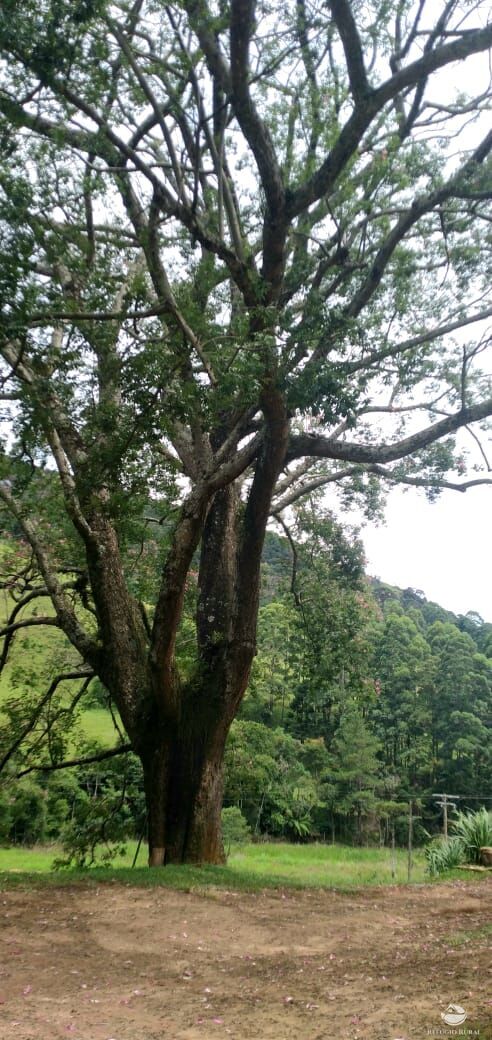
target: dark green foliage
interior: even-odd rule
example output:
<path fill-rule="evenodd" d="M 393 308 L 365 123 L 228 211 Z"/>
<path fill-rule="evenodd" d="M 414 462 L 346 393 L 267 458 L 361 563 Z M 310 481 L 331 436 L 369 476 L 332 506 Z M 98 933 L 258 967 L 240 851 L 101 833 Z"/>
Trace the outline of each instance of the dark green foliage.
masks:
<path fill-rule="evenodd" d="M 129 755 L 106 762 L 96 763 L 80 769 L 78 775 L 79 796 L 73 803 L 71 817 L 61 830 L 60 837 L 65 856 L 58 861 L 58 867 L 72 866 L 85 867 L 98 863 L 108 864 L 125 849 L 125 840 L 129 838 L 140 838 L 145 835 L 146 816 L 141 767 L 135 756 Z"/>
<path fill-rule="evenodd" d="M 0 790 L 0 840 L 5 844 L 11 843 L 15 844 L 30 845 L 43 841 L 47 836 L 47 812 L 46 799 L 40 786 L 33 781 L 26 778 L 14 784 L 10 784 Z"/>
<path fill-rule="evenodd" d="M 226 752 L 225 763 L 226 769 L 225 804 L 239 806 L 254 834 L 263 833 L 295 839 L 304 839 L 315 836 L 316 829 L 314 812 L 320 802 L 319 788 L 314 778 L 302 763 L 302 749 L 297 741 L 280 729 L 271 730 L 259 723 L 242 721 L 233 724 Z"/>
<path fill-rule="evenodd" d="M 343 817 L 352 818 L 355 822 L 355 832 L 358 843 L 362 843 L 365 821 L 376 815 L 378 787 L 381 787 L 381 766 L 378 756 L 380 745 L 376 736 L 371 732 L 359 710 L 349 704 L 344 710 L 334 739 L 330 747 L 329 766 L 325 775 L 332 812 Z"/>
<path fill-rule="evenodd" d="M 492 814 L 483 806 L 474 812 L 463 813 L 459 812 L 451 824 L 452 836 L 447 840 L 441 838 L 430 843 L 425 849 L 429 873 L 433 875 L 437 875 L 463 863 L 480 864 L 480 848 L 492 845 Z"/>
<path fill-rule="evenodd" d="M 251 831 L 246 820 L 241 811 L 237 806 L 231 806 L 223 809 L 221 814 L 222 834 L 226 855 L 229 855 L 232 846 L 246 844 L 250 839 L 251 835 Z"/>

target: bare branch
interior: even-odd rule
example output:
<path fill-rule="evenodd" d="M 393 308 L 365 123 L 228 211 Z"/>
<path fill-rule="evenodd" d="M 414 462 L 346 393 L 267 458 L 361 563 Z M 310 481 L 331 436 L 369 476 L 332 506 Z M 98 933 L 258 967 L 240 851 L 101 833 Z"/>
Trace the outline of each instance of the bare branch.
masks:
<path fill-rule="evenodd" d="M 492 399 L 471 406 L 443 419 L 429 427 L 392 444 L 372 445 L 339 440 L 314 434 L 292 435 L 287 456 L 288 460 L 304 456 L 323 457 L 356 463 L 368 464 L 375 463 L 387 463 L 410 455 L 428 446 L 443 437 L 473 422 L 479 421 L 492 415 Z"/>
<path fill-rule="evenodd" d="M 478 478 L 462 482 L 454 482 L 439 478 L 414 477 L 410 475 L 396 474 L 382 466 L 375 465 L 368 468 L 366 471 L 392 483 L 401 484 L 417 487 L 432 489 L 452 490 L 464 493 L 471 488 L 484 485 L 492 485 L 492 478 Z"/>
<path fill-rule="evenodd" d="M 459 39 L 436 48 L 397 72 L 381 86 L 367 95 L 364 101 L 357 105 L 341 131 L 332 150 L 317 171 L 294 191 L 288 194 L 286 206 L 287 217 L 291 219 L 301 213 L 316 201 L 331 191 L 340 174 L 356 151 L 366 131 L 377 114 L 404 89 L 414 86 L 424 77 L 453 62 L 460 61 L 472 54 L 487 50 L 492 43 L 492 24 L 483 29 L 474 30 L 462 35 Z"/>
<path fill-rule="evenodd" d="M 128 743 L 124 743 L 114 748 L 105 750 L 97 753 L 91 756 L 72 759 L 59 763 L 33 765 L 22 770 L 15 774 L 15 778 L 18 779 L 35 771 L 46 773 L 68 768 L 88 765 L 107 760 L 123 754 L 127 754 L 132 751 L 132 745 Z"/>
<path fill-rule="evenodd" d="M 344 362 L 344 367 L 347 372 L 352 373 L 365 369 L 389 357 L 397 357 L 418 347 L 474 323 L 482 321 L 492 316 L 492 306 L 481 311 L 460 318 L 455 321 L 436 326 L 416 336 L 410 338 L 398 344 L 393 344 L 387 348 L 369 353 L 360 360 L 352 362 Z"/>
<path fill-rule="evenodd" d="M 279 499 L 275 499 L 272 505 L 271 515 L 278 518 L 280 513 L 300 499 L 325 486 L 332 483 L 338 483 L 352 476 L 361 474 L 364 470 L 359 466 L 355 466 L 347 469 L 339 470 L 335 470 L 329 473 L 321 474 L 308 481 L 301 482 L 293 487 L 290 492 L 286 492 Z"/>
<path fill-rule="evenodd" d="M 362 103 L 370 90 L 365 69 L 361 44 L 354 17 L 348 0 L 329 0 L 329 5 L 338 29 L 344 50 L 347 68 L 352 91 L 356 103 Z"/>

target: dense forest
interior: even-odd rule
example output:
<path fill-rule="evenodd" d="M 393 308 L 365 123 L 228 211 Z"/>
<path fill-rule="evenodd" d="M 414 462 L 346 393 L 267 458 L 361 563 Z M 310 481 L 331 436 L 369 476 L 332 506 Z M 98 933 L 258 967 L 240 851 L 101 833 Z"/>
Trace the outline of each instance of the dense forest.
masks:
<path fill-rule="evenodd" d="M 441 811 L 434 796 L 441 791 L 460 797 L 460 808 L 492 807 L 492 625 L 473 612 L 458 616 L 427 600 L 422 590 L 395 588 L 365 574 L 363 548 L 356 534 L 348 532 L 317 504 L 297 508 L 292 524 L 280 534 L 268 531 L 263 556 L 257 651 L 246 696 L 227 742 L 224 798 L 226 830 L 293 840 L 341 840 L 356 843 L 405 842 L 411 802 L 416 842 L 441 829 Z M 140 762 L 125 746 L 117 712 L 106 689 L 95 679 L 57 685 L 55 675 L 70 665 L 53 629 L 17 631 L 1 693 L 3 714 L 0 732 L 0 840 L 4 842 L 63 841 L 67 861 L 88 862 L 96 855 L 111 856 L 126 838 L 146 836 L 146 814 Z M 195 650 L 191 617 L 195 608 L 197 575 L 191 570 L 177 652 L 183 673 L 193 670 Z M 139 592 L 152 596 L 150 576 L 167 534 L 161 524 L 148 552 L 149 561 L 139 561 Z M 13 555 L 28 567 L 26 548 L 12 529 L 2 544 L 2 569 L 11 573 Z M 83 758 L 85 765 L 71 769 L 56 767 Z M 129 548 L 129 561 L 138 555 L 138 547 Z"/>
<path fill-rule="evenodd" d="M 360 543 L 346 539 L 337 524 L 312 519 L 311 531 L 297 548 L 297 573 L 293 580 L 286 575 L 291 564 L 287 542 L 272 535 L 267 538 L 264 568 L 264 601 L 260 611 L 260 649 L 253 668 L 250 688 L 229 746 L 231 780 L 226 792 L 231 803 L 242 804 L 251 823 L 270 832 L 333 835 L 358 841 L 388 838 L 394 823 L 403 840 L 409 801 L 415 801 L 420 821 L 416 831 L 440 827 L 440 812 L 433 794 L 443 792 L 460 797 L 460 808 L 492 804 L 492 626 L 472 611 L 460 617 L 427 600 L 421 589 L 400 590 L 364 575 Z M 268 792 L 251 791 L 257 773 L 253 766 L 263 735 L 271 760 L 262 763 L 272 788 L 284 789 L 284 809 L 273 805 Z M 234 775 L 243 762 L 243 788 Z"/>

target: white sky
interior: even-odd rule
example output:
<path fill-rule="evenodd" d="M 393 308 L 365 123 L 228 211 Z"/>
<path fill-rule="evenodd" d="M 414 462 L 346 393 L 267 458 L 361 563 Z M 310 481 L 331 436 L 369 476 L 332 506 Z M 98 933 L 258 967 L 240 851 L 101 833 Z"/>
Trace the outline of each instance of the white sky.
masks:
<path fill-rule="evenodd" d="M 379 577 L 383 581 L 403 588 L 410 587 L 421 589 L 427 598 L 457 613 L 475 610 L 487 621 L 492 622 L 492 485 L 469 489 L 466 493 L 443 491 L 438 501 L 430 504 L 423 493 L 415 489 L 394 489 L 389 496 L 383 525 L 368 524 L 360 531 L 366 552 L 368 574 Z"/>

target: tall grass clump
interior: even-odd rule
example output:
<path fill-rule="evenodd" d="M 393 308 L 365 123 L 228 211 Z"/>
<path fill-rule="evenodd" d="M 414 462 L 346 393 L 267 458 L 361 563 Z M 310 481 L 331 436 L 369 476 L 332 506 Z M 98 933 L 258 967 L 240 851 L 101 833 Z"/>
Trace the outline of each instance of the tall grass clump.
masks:
<path fill-rule="evenodd" d="M 447 839 L 441 837 L 433 841 L 426 847 L 425 852 L 427 863 L 427 869 L 430 875 L 435 877 L 444 872 L 455 868 L 464 862 L 464 848 L 460 838 L 454 837 Z"/>
<path fill-rule="evenodd" d="M 452 822 L 453 835 L 448 839 L 440 838 L 431 842 L 425 850 L 428 871 L 433 877 L 456 867 L 463 863 L 476 864 L 480 863 L 480 849 L 485 846 L 492 845 L 492 814 L 483 807 L 474 812 L 459 812 Z"/>
<path fill-rule="evenodd" d="M 480 863 L 480 848 L 492 845 L 492 814 L 483 807 L 476 812 L 468 813 L 459 812 L 452 825 L 454 834 L 461 842 L 465 851 L 466 863 Z"/>

